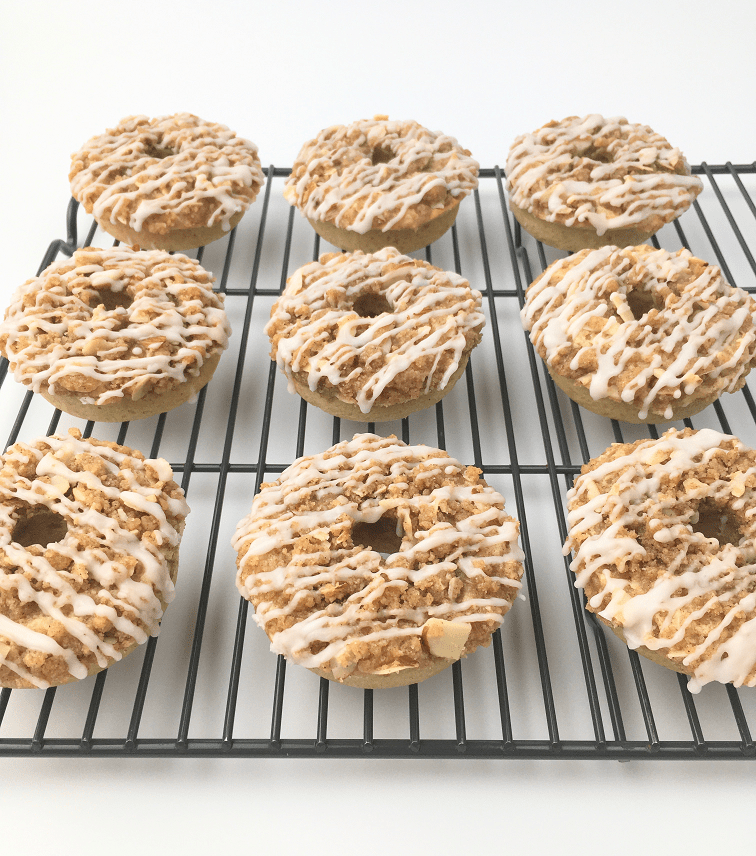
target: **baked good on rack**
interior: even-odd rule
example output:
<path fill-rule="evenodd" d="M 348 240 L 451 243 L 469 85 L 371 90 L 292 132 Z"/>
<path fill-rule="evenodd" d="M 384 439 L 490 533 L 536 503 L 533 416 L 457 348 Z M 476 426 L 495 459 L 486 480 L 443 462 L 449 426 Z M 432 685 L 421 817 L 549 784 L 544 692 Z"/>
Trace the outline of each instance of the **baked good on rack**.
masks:
<path fill-rule="evenodd" d="M 309 402 L 335 416 L 364 422 L 397 419 L 438 402 L 454 385 L 466 367 L 471 350 L 480 341 L 484 318 L 481 309 L 481 296 L 462 277 L 403 255 L 389 247 L 375 253 L 327 254 L 295 271 L 275 305 L 265 330 L 272 342 L 271 356 L 289 379 L 290 386 Z"/>
<path fill-rule="evenodd" d="M 255 606 L 255 620 L 271 639 L 271 649 L 331 680 L 366 688 L 408 685 L 429 677 L 489 641 L 520 589 L 523 556 L 517 543 L 518 523 L 504 513 L 504 498 L 479 478 L 481 471 L 460 464 L 444 452 L 427 446 L 408 446 L 394 438 L 363 434 L 334 446 L 322 454 L 300 458 L 255 497 L 250 514 L 239 523 L 232 543 L 238 554 L 238 590 Z"/>
<path fill-rule="evenodd" d="M 256 146 L 223 125 L 207 122 L 188 112 L 152 119 L 142 115 L 126 117 L 114 128 L 92 138 L 73 156 L 69 178 L 73 195 L 106 232 L 124 243 L 145 249 L 184 250 L 202 246 L 220 238 L 236 225 L 257 195 L 264 181 Z"/>
<path fill-rule="evenodd" d="M 521 316 L 523 324 L 558 387 L 579 404 L 596 413 L 624 421 L 655 423 L 690 417 L 717 399 L 723 393 L 739 390 L 756 359 L 756 335 L 754 325 L 756 303 L 745 291 L 731 286 L 723 279 L 720 269 L 697 258 L 685 249 L 672 253 L 644 245 L 620 249 L 609 246 L 594 250 L 585 250 L 555 262 L 528 288 Z"/>
<path fill-rule="evenodd" d="M 72 428 L 67 436 L 54 436 L 12 446 L 0 459 L 0 686 L 13 688 L 54 686 L 86 677 L 110 666 L 157 632 L 167 604 L 173 599 L 180 538 L 189 509 L 165 459 L 146 460 L 141 453 L 113 443 L 83 438 L 78 430 Z"/>
<path fill-rule="evenodd" d="M 569 532 L 564 551 L 573 550 L 572 570 L 577 574 L 576 586 L 585 589 L 588 608 L 640 655 L 691 677 L 688 686 L 694 693 L 710 681 L 756 686 L 756 453 L 734 437 L 709 430 L 670 430 L 657 440 L 644 440 L 629 444 L 615 444 L 585 466 L 568 495 Z"/>
<path fill-rule="evenodd" d="M 551 121 L 535 132 L 518 137 L 511 147 L 506 166 L 509 205 L 516 219 L 535 238 L 553 247 L 571 251 L 608 245 L 625 246 L 643 243 L 664 225 L 680 216 L 702 190 L 701 180 L 693 175 L 682 153 L 648 126 L 630 123 L 623 117 L 605 118 L 595 114 L 581 118 L 572 116 L 560 121 Z"/>
<path fill-rule="evenodd" d="M 284 191 L 285 198 L 307 218 L 317 233 L 341 250 L 372 252 L 391 245 L 404 254 L 423 248 L 437 239 L 452 226 L 462 199 L 477 187 L 478 163 L 452 137 L 426 129 L 414 121 L 391 121 L 383 114 L 372 119 L 326 128 L 315 138 L 305 143 L 295 161 Z"/>
<path fill-rule="evenodd" d="M 111 422 L 138 419 L 167 411 L 191 399 L 212 377 L 230 333 L 221 295 L 212 292 L 213 277 L 191 258 L 162 251 L 137 251 L 124 247 L 101 250 L 91 247 L 77 250 L 69 260 L 53 262 L 40 276 L 28 281 L 15 292 L 0 328 L 0 350 L 8 360 L 16 379 L 38 392 L 57 408 L 80 418 Z"/>

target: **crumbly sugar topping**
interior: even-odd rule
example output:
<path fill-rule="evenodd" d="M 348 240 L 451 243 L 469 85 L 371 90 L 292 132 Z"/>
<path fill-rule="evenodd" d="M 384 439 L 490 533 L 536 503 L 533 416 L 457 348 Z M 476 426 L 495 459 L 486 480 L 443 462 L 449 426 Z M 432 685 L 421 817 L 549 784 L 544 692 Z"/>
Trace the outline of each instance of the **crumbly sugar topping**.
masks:
<path fill-rule="evenodd" d="M 511 147 L 506 166 L 508 193 L 513 204 L 543 220 L 571 226 L 591 226 L 601 236 L 609 229 L 639 227 L 651 233 L 681 214 L 702 190 L 701 180 L 692 174 L 681 152 L 647 126 L 629 123 L 624 117 L 608 118 L 594 114 L 581 118 L 572 116 L 560 122 L 553 120 L 535 132 L 518 137 Z"/>
<path fill-rule="evenodd" d="M 38 277 L 27 282 L 15 292 L 0 328 L 0 350 L 9 360 L 16 379 L 37 391 L 78 395 L 84 403 L 104 404 L 125 396 L 137 401 L 149 392 L 167 390 L 196 375 L 210 357 L 226 348 L 230 329 L 223 305 L 223 296 L 212 292 L 213 277 L 191 258 L 161 251 L 137 251 L 124 247 L 103 250 L 91 247 L 77 250 L 69 260 L 55 262 Z"/>
<path fill-rule="evenodd" d="M 373 119 L 326 128 L 315 138 L 305 143 L 296 159 L 284 190 L 285 198 L 309 218 L 362 234 L 374 229 L 415 229 L 448 210 L 476 188 L 479 165 L 454 138 L 438 132 L 432 132 L 413 121 L 389 121 L 387 116 L 377 116 Z"/>
<path fill-rule="evenodd" d="M 709 430 L 669 430 L 659 439 L 612 445 L 603 455 L 587 464 L 568 495 L 569 533 L 564 552 L 573 551 L 572 569 L 577 575 L 576 585 L 586 591 L 589 609 L 621 628 L 630 648 L 644 647 L 664 654 L 692 675 L 688 686 L 694 693 L 710 681 L 756 686 L 756 454 L 734 437 Z"/>
<path fill-rule="evenodd" d="M 73 156 L 69 176 L 73 196 L 100 222 L 121 223 L 137 231 L 144 227 L 158 235 L 173 229 L 214 226 L 220 223 L 226 231 L 232 217 L 248 208 L 257 195 L 264 181 L 256 146 L 223 125 L 207 122 L 188 112 L 151 119 L 143 115 L 126 117 L 114 128 L 91 139 Z"/>
<path fill-rule="evenodd" d="M 423 628 L 431 618 L 470 625 L 464 653 L 486 644 L 520 589 L 522 554 L 517 544 L 518 524 L 504 513 L 504 498 L 479 478 L 480 470 L 461 465 L 444 452 L 424 446 L 407 446 L 394 438 L 363 434 L 338 444 L 322 454 L 298 459 L 276 482 L 263 485 L 248 516 L 240 522 L 232 543 L 238 554 L 238 588 L 255 606 L 255 619 L 272 640 L 271 649 L 304 666 L 331 668 L 338 679 L 356 671 L 381 675 L 405 667 L 416 667 L 430 657 L 423 647 Z M 398 548 L 385 554 L 361 543 L 360 528 L 380 521 L 396 534 Z"/>
<path fill-rule="evenodd" d="M 0 458 L 0 683 L 5 686 L 45 687 L 80 678 L 119 659 L 135 645 L 157 634 L 164 609 L 175 594 L 169 565 L 175 562 L 184 518 L 189 510 L 166 460 L 145 460 L 141 453 L 110 443 L 84 438 L 73 428 L 66 437 L 46 437 L 29 444 L 17 443 Z M 23 547 L 21 529 L 42 516 L 60 538 L 45 545 L 35 542 Z"/>
<path fill-rule="evenodd" d="M 338 397 L 368 413 L 374 404 L 389 405 L 444 388 L 466 354 L 480 341 L 480 331 L 484 324 L 480 292 L 472 290 L 462 277 L 398 253 L 393 247 L 374 253 L 327 254 L 298 270 L 287 282 L 286 288 L 274 306 L 265 331 L 272 341 L 271 357 L 289 378 L 295 377 L 314 391 L 325 386 L 337 389 Z"/>
<path fill-rule="evenodd" d="M 595 401 L 606 398 L 635 405 L 642 420 L 650 412 L 672 419 L 672 404 L 683 395 L 704 398 L 741 388 L 756 358 L 756 335 L 753 328 L 756 304 L 745 291 L 728 285 L 718 268 L 692 256 L 686 249 L 673 253 L 643 245 L 621 249 L 609 246 L 596 250 L 584 250 L 554 263 L 528 288 L 521 319 L 541 357 L 560 375 L 583 385 Z"/>

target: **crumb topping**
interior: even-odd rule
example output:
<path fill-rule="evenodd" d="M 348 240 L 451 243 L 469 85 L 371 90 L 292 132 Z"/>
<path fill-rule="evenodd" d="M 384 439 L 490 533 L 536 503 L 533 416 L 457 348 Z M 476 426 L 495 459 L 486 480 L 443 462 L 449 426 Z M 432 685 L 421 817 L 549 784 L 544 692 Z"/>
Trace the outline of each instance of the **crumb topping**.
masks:
<path fill-rule="evenodd" d="M 152 119 L 142 115 L 126 117 L 114 128 L 92 138 L 73 156 L 69 176 L 73 196 L 100 222 L 120 223 L 140 232 L 143 228 L 163 236 L 170 230 L 213 226 L 219 223 L 228 231 L 231 217 L 248 208 L 257 195 L 264 181 L 256 146 L 223 125 L 207 122 L 188 112 Z"/>
<path fill-rule="evenodd" d="M 16 380 L 38 391 L 76 395 L 85 403 L 103 404 L 125 396 L 137 401 L 148 393 L 165 391 L 198 374 L 205 361 L 226 348 L 230 331 L 221 296 L 211 291 L 214 278 L 195 261 L 183 255 L 157 251 L 136 251 L 123 246 L 105 250 L 89 247 L 75 251 L 71 259 L 55 262 L 38 277 L 29 280 L 15 292 L 0 328 L 0 350 L 7 357 Z"/>
<path fill-rule="evenodd" d="M 585 589 L 588 609 L 621 628 L 630 648 L 644 647 L 664 654 L 692 676 L 688 686 L 694 693 L 710 681 L 756 686 L 756 452 L 745 447 L 737 438 L 709 430 L 669 430 L 659 439 L 612 445 L 605 453 L 588 463 L 568 494 L 569 532 L 564 551 L 575 554 L 571 567 L 577 576 L 576 586 Z"/>
<path fill-rule="evenodd" d="M 165 607 L 173 598 L 178 545 L 188 507 L 166 460 L 146 460 L 141 453 L 109 442 L 81 438 L 79 430 L 71 429 L 67 437 L 45 437 L 30 444 L 16 443 L 0 459 L 0 685 L 15 687 L 46 687 L 81 678 L 122 658 L 131 648 L 157 633 Z M 24 537 L 23 532 L 43 520 L 42 535 Z"/>
<path fill-rule="evenodd" d="M 389 405 L 418 397 L 434 389 L 444 388 L 466 354 L 480 341 L 484 318 L 481 309 L 481 296 L 460 276 L 403 255 L 391 247 L 375 253 L 328 254 L 298 270 L 288 281 L 265 329 L 272 343 L 271 357 L 289 378 L 295 378 L 312 390 L 335 389 L 340 400 L 357 405 L 367 414 L 374 404 Z"/>
<path fill-rule="evenodd" d="M 248 516 L 240 522 L 232 543 L 238 554 L 238 588 L 255 606 L 255 620 L 271 638 L 271 649 L 304 666 L 330 668 L 338 678 L 356 671 L 382 674 L 427 663 L 432 658 L 422 631 L 430 619 L 466 624 L 471 629 L 460 649 L 464 655 L 487 643 L 519 591 L 523 557 L 517 543 L 518 523 L 504 513 L 504 498 L 480 479 L 480 470 L 462 465 L 442 451 L 424 446 L 407 446 L 395 438 L 363 434 L 338 444 L 322 454 L 298 459 L 276 482 L 263 485 Z M 381 522 L 395 538 L 394 546 L 372 547 L 360 532 Z"/>
<path fill-rule="evenodd" d="M 593 227 L 599 236 L 609 229 L 639 227 L 652 234 L 687 209 L 703 188 L 700 179 L 692 174 L 681 152 L 648 126 L 630 123 L 623 117 L 606 118 L 594 114 L 581 118 L 572 116 L 560 122 L 551 121 L 535 132 L 518 137 L 511 147 L 506 166 L 508 193 L 513 204 L 541 219 L 569 226 Z"/>
<path fill-rule="evenodd" d="M 432 132 L 413 121 L 389 121 L 387 116 L 377 116 L 373 119 L 326 128 L 315 138 L 305 143 L 295 161 L 284 191 L 285 198 L 310 219 L 332 223 L 337 227 L 363 234 L 373 229 L 416 229 L 448 210 L 477 187 L 478 164 L 454 138 L 438 132 Z"/>
<path fill-rule="evenodd" d="M 554 263 L 529 287 L 521 315 L 523 324 L 540 355 L 555 372 L 584 386 L 594 400 L 607 399 L 635 405 L 642 420 L 651 412 L 671 420 L 673 404 L 683 397 L 701 399 L 740 389 L 756 359 L 755 302 L 744 290 L 732 287 L 723 279 L 720 269 L 697 258 L 685 249 L 672 253 L 645 245 L 620 249 L 610 246 L 595 250 L 584 250 Z"/>

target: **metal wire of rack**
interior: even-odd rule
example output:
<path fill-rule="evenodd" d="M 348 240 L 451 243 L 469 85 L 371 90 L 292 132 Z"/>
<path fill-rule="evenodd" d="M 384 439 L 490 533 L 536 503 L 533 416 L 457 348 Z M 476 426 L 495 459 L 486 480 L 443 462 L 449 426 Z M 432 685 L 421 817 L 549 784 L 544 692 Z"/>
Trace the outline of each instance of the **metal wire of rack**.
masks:
<path fill-rule="evenodd" d="M 519 519 L 525 555 L 525 603 L 516 603 L 490 646 L 421 685 L 387 691 L 357 690 L 330 684 L 270 653 L 233 586 L 234 563 L 227 538 L 265 478 L 279 474 L 296 456 L 321 450 L 365 427 L 331 418 L 287 392 L 260 334 L 270 306 L 294 268 L 321 253 L 320 241 L 271 188 L 290 171 L 270 166 L 263 198 L 228 237 L 197 252 L 197 258 L 217 274 L 216 289 L 225 294 L 235 341 L 210 385 L 193 402 L 155 419 L 112 427 L 87 423 L 82 432 L 137 447 L 150 456 L 167 456 L 193 507 L 182 547 L 177 603 L 167 611 L 162 632 L 125 661 L 82 683 L 45 690 L 0 690 L 0 756 L 457 758 L 518 759 L 746 759 L 755 757 L 756 701 L 752 690 L 707 686 L 699 697 L 689 694 L 683 677 L 646 662 L 611 638 L 586 610 L 560 549 L 567 532 L 563 496 L 583 463 L 613 442 L 659 435 L 655 426 L 630 426 L 588 414 L 557 391 L 518 322 L 525 288 L 557 255 L 523 233 L 510 217 L 500 168 L 481 170 L 481 187 L 464 206 L 451 233 L 419 255 L 466 276 L 483 294 L 488 326 L 461 383 L 433 409 L 378 428 L 408 441 L 433 444 L 482 469 L 485 478 L 505 494 L 510 512 Z M 692 170 L 705 178 L 706 190 L 688 213 L 653 238 L 655 246 L 684 247 L 719 264 L 730 282 L 756 292 L 756 263 L 750 249 L 756 239 L 756 165 L 703 165 Z M 78 423 L 6 379 L 8 362 L 1 360 L 0 431 L 7 422 L 8 444 Z M 755 443 L 756 403 L 748 387 L 716 404 L 685 425 L 716 428 Z M 72 200 L 67 213 L 67 238 L 52 242 L 39 269 L 82 246 L 93 245 L 97 231 Z"/>

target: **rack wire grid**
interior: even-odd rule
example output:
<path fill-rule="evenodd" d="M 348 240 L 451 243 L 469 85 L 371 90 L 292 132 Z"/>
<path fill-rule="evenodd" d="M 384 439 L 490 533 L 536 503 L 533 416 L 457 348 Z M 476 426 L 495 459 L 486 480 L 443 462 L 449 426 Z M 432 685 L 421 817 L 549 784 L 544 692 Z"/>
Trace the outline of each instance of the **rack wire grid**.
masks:
<path fill-rule="evenodd" d="M 235 587 L 235 558 L 229 539 L 263 480 L 274 478 L 296 458 L 376 427 L 334 419 L 287 392 L 286 381 L 270 360 L 263 325 L 289 274 L 321 252 L 320 239 L 281 197 L 288 169 L 269 167 L 264 195 L 229 236 L 197 251 L 197 258 L 217 276 L 234 333 L 214 378 L 196 400 L 160 417 L 119 425 L 80 423 L 7 378 L 8 361 L 0 363 L 0 429 L 9 444 L 78 425 L 84 432 L 169 459 L 192 507 L 182 545 L 176 600 L 165 613 L 160 636 L 98 676 L 56 689 L 0 691 L 0 754 L 5 756 L 482 758 L 495 759 L 746 759 L 756 757 L 754 691 L 712 684 L 692 696 L 683 677 L 637 657 L 587 613 L 561 548 L 566 535 L 565 495 L 582 463 L 601 453 L 612 442 L 659 436 L 655 427 L 623 424 L 583 411 L 556 389 L 519 323 L 526 286 L 559 254 L 522 233 L 508 211 L 501 169 L 482 169 L 479 189 L 463 205 L 453 230 L 417 256 L 462 274 L 482 291 L 487 324 L 462 381 L 438 404 L 399 422 L 379 424 L 376 432 L 447 449 L 455 458 L 480 468 L 487 481 L 505 495 L 508 511 L 519 519 L 525 559 L 524 589 L 490 645 L 419 685 L 379 691 L 360 690 L 331 683 L 274 655 Z M 688 213 L 655 236 L 652 243 L 673 250 L 683 246 L 720 265 L 729 282 L 756 292 L 756 262 L 748 246 L 756 246 L 756 165 L 703 165 L 692 170 L 705 178 L 705 190 Z M 684 423 L 692 428 L 712 427 L 756 443 L 756 404 L 748 386 Z M 113 243 L 71 200 L 67 215 L 67 239 L 52 242 L 39 270 L 78 246 Z"/>

